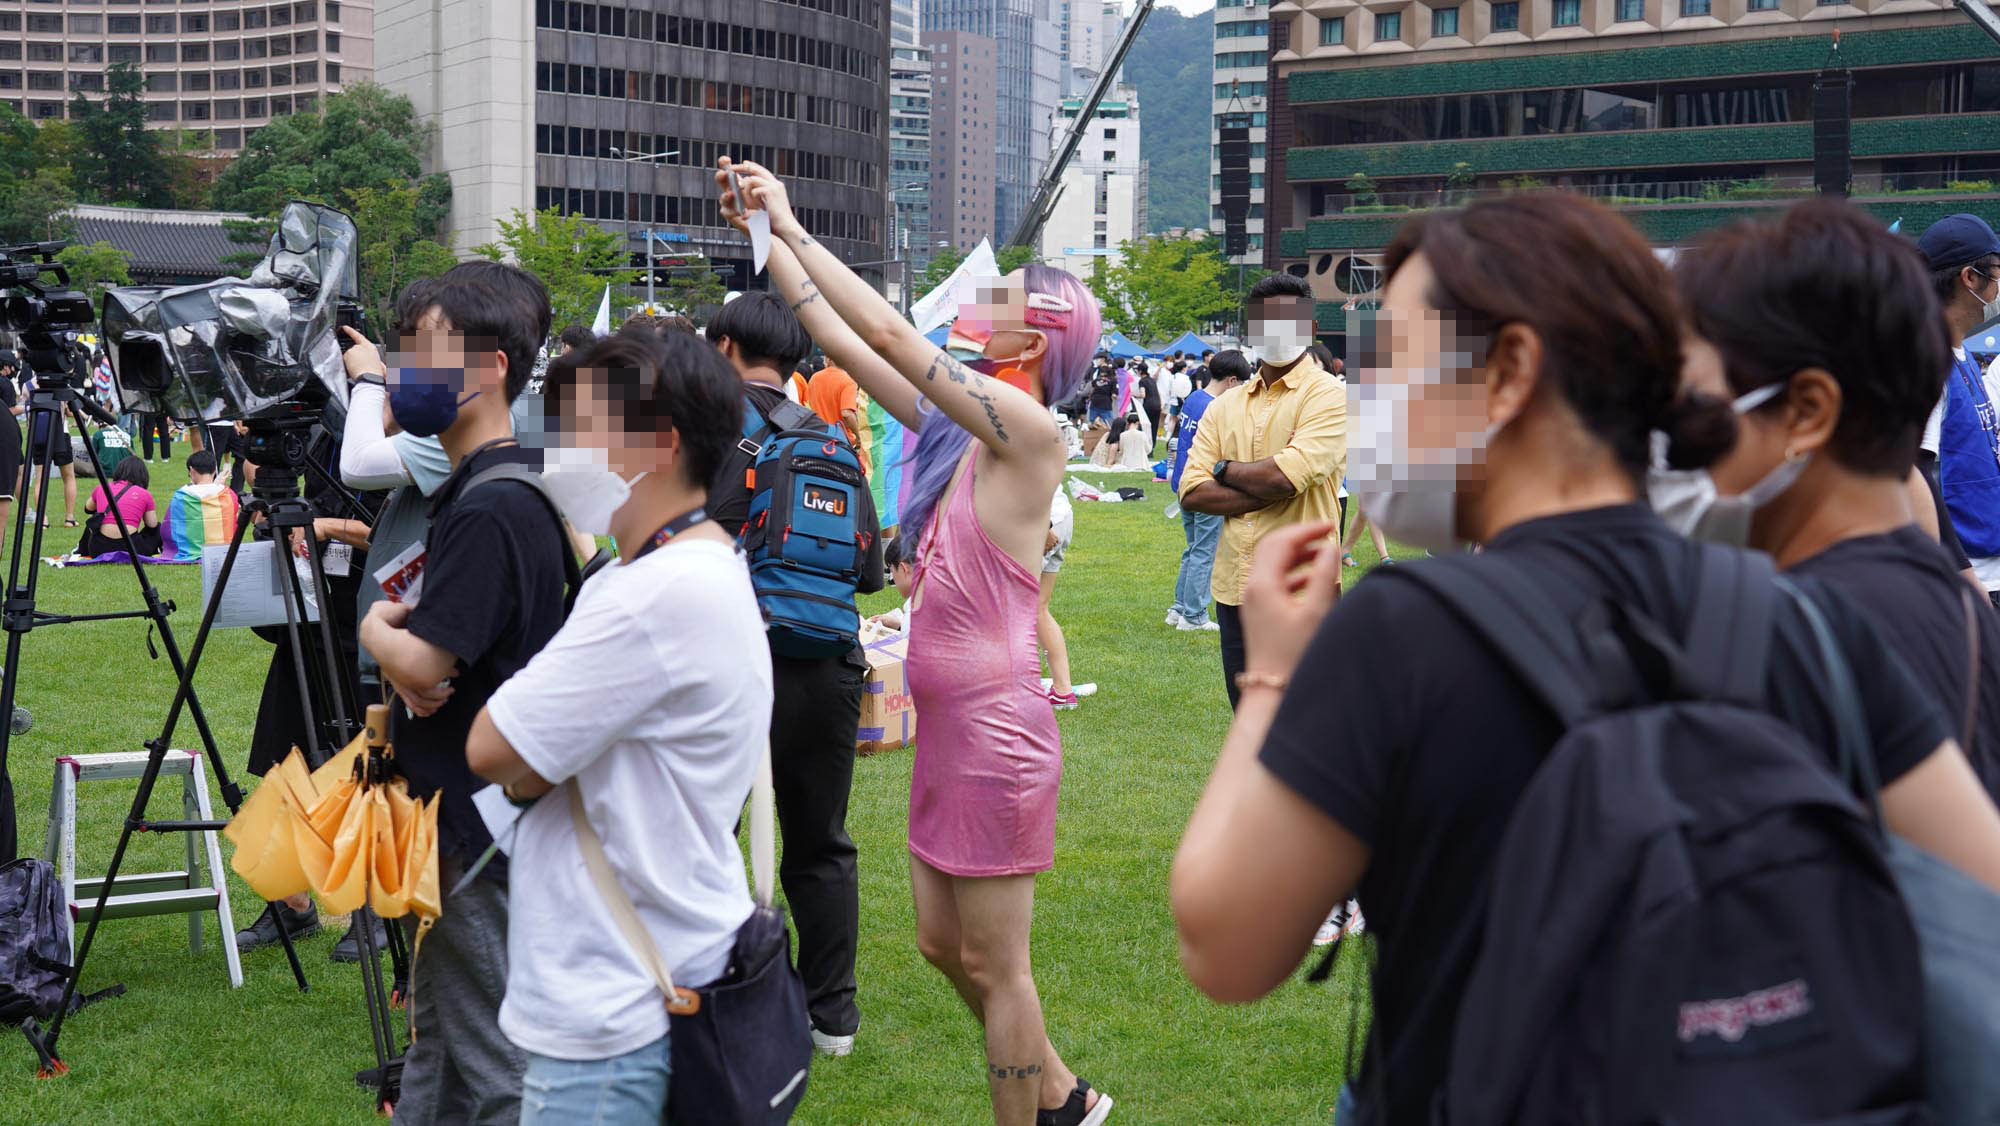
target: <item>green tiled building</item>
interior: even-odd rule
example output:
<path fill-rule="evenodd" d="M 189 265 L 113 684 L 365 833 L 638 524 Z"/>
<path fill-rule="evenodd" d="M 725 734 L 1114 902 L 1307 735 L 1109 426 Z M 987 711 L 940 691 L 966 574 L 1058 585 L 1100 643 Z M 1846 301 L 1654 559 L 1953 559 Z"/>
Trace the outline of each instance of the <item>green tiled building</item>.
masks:
<path fill-rule="evenodd" d="M 1852 72 L 1852 195 L 1863 207 L 1912 231 L 1947 213 L 1972 210 L 2000 223 L 2000 49 L 1945 0 L 1867 0 L 1860 4 L 1825 4 L 1811 0 L 1280 0 L 1270 7 L 1273 85 L 1269 175 L 1282 188 L 1268 193 L 1266 265 L 1307 275 L 1320 302 L 1322 334 L 1343 332 L 1343 308 L 1365 285 L 1341 263 L 1369 264 L 1409 213 L 1521 188 L 1561 186 L 1618 207 L 1659 246 L 1681 246 L 1715 225 L 1767 212 L 1813 190 L 1813 81 L 1822 70 Z"/>

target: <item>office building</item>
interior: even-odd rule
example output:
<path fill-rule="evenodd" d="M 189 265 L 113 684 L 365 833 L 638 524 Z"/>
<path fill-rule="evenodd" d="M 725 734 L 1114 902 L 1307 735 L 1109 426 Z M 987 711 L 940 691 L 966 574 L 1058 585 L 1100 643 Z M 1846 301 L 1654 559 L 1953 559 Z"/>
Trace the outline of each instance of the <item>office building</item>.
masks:
<path fill-rule="evenodd" d="M 906 263 L 903 269 L 911 277 L 921 274 L 932 256 L 934 241 L 931 234 L 932 120 L 932 86 L 930 52 L 921 46 L 892 48 L 890 104 L 890 169 L 887 189 L 891 225 L 890 256 Z"/>
<path fill-rule="evenodd" d="M 166 11 L 154 0 L 140 10 L 136 0 L 37 0 L 0 11 L 0 100 L 34 121 L 64 119 L 74 94 L 101 99 L 108 69 L 119 62 L 135 65 L 144 77 L 146 118 L 153 127 L 210 131 L 215 153 L 231 154 L 271 118 L 314 108 L 325 96 L 371 76 L 375 67 L 373 13 L 371 0 L 305 0 L 272 4 L 197 0 Z"/>
<path fill-rule="evenodd" d="M 891 22 L 891 48 L 914 47 L 919 45 L 921 29 L 919 9 L 919 0 L 891 0 L 890 14 Z"/>
<path fill-rule="evenodd" d="M 1225 118 L 1240 115 L 1250 128 L 1250 200 L 1247 224 L 1247 253 L 1227 259 L 1232 263 L 1250 265 L 1261 263 L 1265 256 L 1265 199 L 1269 64 L 1268 31 L 1275 7 L 1267 0 L 1217 0 L 1214 14 L 1213 99 L 1210 172 L 1211 228 L 1219 240 L 1223 235 L 1219 130 Z M 1277 6 L 1296 10 L 1299 5 L 1281 0 Z"/>
<path fill-rule="evenodd" d="M 1120 246 L 1145 234 L 1148 226 L 1148 165 L 1140 156 L 1140 107 L 1136 88 L 1121 85 L 1105 97 L 1085 128 L 1085 135 L 1062 177 L 1062 193 L 1040 236 L 1038 254 L 1043 261 L 1058 265 L 1079 277 L 1089 278 L 1096 262 L 1116 262 Z M 1083 98 L 1069 98 L 1058 106 L 1051 133 L 1058 138 L 1074 127 Z"/>
<path fill-rule="evenodd" d="M 927 44 L 931 33 L 956 31 L 988 40 L 994 89 L 990 113 L 994 148 L 993 227 L 985 233 L 1004 241 L 1018 225 L 1049 158 L 1048 122 L 1062 91 L 1062 26 L 1057 23 L 1050 0 L 924 0 L 921 15 Z M 942 57 L 933 49 L 934 69 Z"/>
<path fill-rule="evenodd" d="M 705 255 L 737 289 L 766 284 L 752 276 L 749 243 L 721 221 L 713 175 L 719 156 L 756 160 L 787 180 L 794 205 L 807 228 L 845 261 L 878 262 L 886 256 L 890 13 L 886 0 L 647 0 L 617 5 L 547 0 L 528 5 L 491 5 L 473 0 L 379 0 L 381 82 L 407 95 L 438 128 L 432 164 L 454 179 L 454 242 L 462 250 L 493 238 L 510 211 L 553 207 L 585 216 L 629 238 L 635 254 L 645 249 L 644 230 L 660 232 L 669 250 Z"/>
<path fill-rule="evenodd" d="M 975 248 L 981 240 L 993 238 L 996 227 L 997 168 L 996 137 L 996 44 L 987 36 L 951 31 L 923 31 L 923 45 L 930 55 L 932 81 L 929 214 L 932 243 L 945 242 L 965 252 Z"/>
<path fill-rule="evenodd" d="M 1994 44 L 1945 0 L 1896 0 L 1891 14 L 1868 7 L 1773 0 L 1472 0 L 1347 8 L 1281 3 L 1269 16 L 1274 71 L 1271 122 L 1271 224 L 1283 237 L 1266 245 L 1267 263 L 1308 277 L 1320 302 L 1320 330 L 1330 337 L 1344 332 L 1346 306 L 1366 291 L 1370 265 L 1408 212 L 1542 184 L 1592 195 L 1619 209 L 1660 247 L 1683 246 L 1707 229 L 1746 216 L 1765 215 L 1814 189 L 1814 81 L 1823 67 L 1852 73 L 1851 195 L 1860 206 L 1912 233 L 1950 212 L 2000 214 L 2000 64 Z"/>
<path fill-rule="evenodd" d="M 1124 26 L 1123 5 L 1115 0 L 1061 0 L 1057 5 L 1057 23 L 1061 31 L 1062 94 L 1064 98 L 1085 96 L 1100 73 Z"/>

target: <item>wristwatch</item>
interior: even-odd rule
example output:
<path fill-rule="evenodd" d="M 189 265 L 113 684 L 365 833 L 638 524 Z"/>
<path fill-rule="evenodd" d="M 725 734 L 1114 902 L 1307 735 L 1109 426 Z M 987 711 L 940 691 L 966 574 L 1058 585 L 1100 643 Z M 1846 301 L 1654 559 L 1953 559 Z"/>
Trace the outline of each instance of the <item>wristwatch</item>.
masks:
<path fill-rule="evenodd" d="M 350 377 L 350 384 L 370 384 L 386 388 L 386 371 L 381 372 L 368 372 L 355 375 Z"/>
<path fill-rule="evenodd" d="M 1230 463 L 1228 459 L 1217 460 L 1212 469 L 1212 476 L 1216 481 L 1226 483 L 1225 474 L 1226 468 Z"/>

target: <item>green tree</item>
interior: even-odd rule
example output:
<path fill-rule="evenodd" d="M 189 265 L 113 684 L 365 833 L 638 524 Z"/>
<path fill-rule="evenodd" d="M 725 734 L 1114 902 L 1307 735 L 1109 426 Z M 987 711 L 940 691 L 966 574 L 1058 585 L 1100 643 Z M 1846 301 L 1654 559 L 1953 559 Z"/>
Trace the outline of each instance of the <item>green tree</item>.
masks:
<path fill-rule="evenodd" d="M 125 252 L 108 243 L 100 241 L 89 245 L 72 244 L 57 253 L 57 261 L 67 268 L 72 286 L 86 292 L 94 307 L 99 305 L 105 287 L 133 284 L 129 269 L 129 257 Z"/>
<path fill-rule="evenodd" d="M 968 255 L 954 246 L 939 248 L 913 286 L 912 299 L 921 298 L 943 283 Z"/>
<path fill-rule="evenodd" d="M 1034 248 L 1027 246 L 1008 246 L 1000 249 L 995 256 L 999 270 L 1003 275 L 1011 273 L 1037 260 Z"/>
<path fill-rule="evenodd" d="M 1222 280 L 1227 267 L 1212 239 L 1190 240 L 1150 236 L 1122 244 L 1118 261 L 1092 276 L 1092 284 L 1107 322 L 1137 342 L 1162 342 L 1231 311 L 1231 300 Z"/>
<path fill-rule="evenodd" d="M 70 114 L 77 141 L 74 175 L 79 199 L 97 203 L 129 203 L 153 207 L 173 206 L 173 172 L 158 135 L 146 128 L 145 106 L 140 96 L 145 83 L 137 67 L 126 62 L 111 65 L 106 75 L 106 95 L 102 102 L 93 102 L 80 91 L 72 99 Z"/>
<path fill-rule="evenodd" d="M 75 201 L 67 153 L 55 151 L 58 143 L 66 145 L 73 135 L 65 123 L 54 122 L 62 128 L 39 127 L 0 101 L 0 243 L 13 244 L 62 237 L 69 224 L 63 212 Z"/>
<path fill-rule="evenodd" d="M 655 300 L 668 308 L 697 319 L 705 319 L 705 314 L 720 306 L 727 293 L 727 287 L 708 259 L 700 256 L 690 256 L 685 266 L 667 268 L 665 284 L 656 285 Z"/>
<path fill-rule="evenodd" d="M 420 158 L 431 136 L 409 100 L 372 83 L 361 83 L 326 98 L 315 110 L 282 116 L 260 130 L 214 184 L 215 206 L 262 216 L 274 215 L 288 199 L 302 198 L 351 208 L 356 190 L 404 184 L 421 176 Z"/>
<path fill-rule="evenodd" d="M 538 278 L 549 292 L 554 326 L 591 322 L 605 284 L 616 269 L 626 266 L 629 256 L 620 239 L 582 216 L 566 215 L 553 207 L 530 214 L 514 209 L 511 219 L 500 219 L 501 241 L 476 247 L 474 252 L 497 261 L 509 258 Z"/>
<path fill-rule="evenodd" d="M 356 223 L 360 254 L 358 272 L 362 302 L 377 329 L 390 323 L 397 296 L 410 282 L 439 274 L 455 265 L 456 257 L 434 238 L 440 225 L 436 201 L 425 199 L 437 186 L 428 181 L 357 188 L 348 193 L 351 214 Z M 448 194 L 449 181 L 438 178 Z"/>

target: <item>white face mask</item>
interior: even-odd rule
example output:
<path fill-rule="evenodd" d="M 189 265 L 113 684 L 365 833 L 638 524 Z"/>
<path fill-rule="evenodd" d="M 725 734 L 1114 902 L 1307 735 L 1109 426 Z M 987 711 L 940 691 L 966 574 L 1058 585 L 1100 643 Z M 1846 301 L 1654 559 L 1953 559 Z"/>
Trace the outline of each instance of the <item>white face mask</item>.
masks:
<path fill-rule="evenodd" d="M 1786 459 L 1745 492 L 1734 496 L 1719 496 L 1710 470 L 1677 470 L 1666 467 L 1667 435 L 1655 431 L 1653 438 L 1653 467 L 1649 470 L 1647 492 L 1650 505 L 1675 532 L 1692 539 L 1738 546 L 1747 546 L 1754 512 L 1790 488 L 1810 463 L 1810 455 Z M 1780 382 L 1764 386 L 1735 399 L 1731 409 L 1740 416 L 1774 398 L 1788 387 L 1788 383 Z"/>
<path fill-rule="evenodd" d="M 2000 290 L 1996 290 L 1996 297 L 1990 301 L 1982 301 L 1981 324 L 2000 317 Z M 1977 291 L 1968 286 L 1968 291 L 1977 299 Z"/>
<path fill-rule="evenodd" d="M 574 448 L 552 448 L 545 451 L 546 465 L 541 475 L 545 490 L 576 529 L 590 536 L 608 535 L 616 512 L 630 499 L 632 485 L 647 475 L 643 471 L 627 481 L 608 467 L 605 451 Z"/>
<path fill-rule="evenodd" d="M 1353 432 L 1347 485 L 1369 520 L 1393 540 L 1435 552 L 1454 550 L 1463 545 L 1455 530 L 1459 466 L 1481 463 L 1488 443 L 1505 423 L 1488 424 L 1479 435 L 1464 435 L 1445 459 L 1419 462 L 1411 455 L 1410 405 L 1419 388 L 1404 383 L 1370 383 L 1353 387 Z"/>
<path fill-rule="evenodd" d="M 1248 342 L 1255 350 L 1261 362 L 1274 367 L 1285 367 L 1300 359 L 1312 342 L 1311 333 L 1297 328 L 1293 321 L 1251 321 L 1248 327 Z"/>

